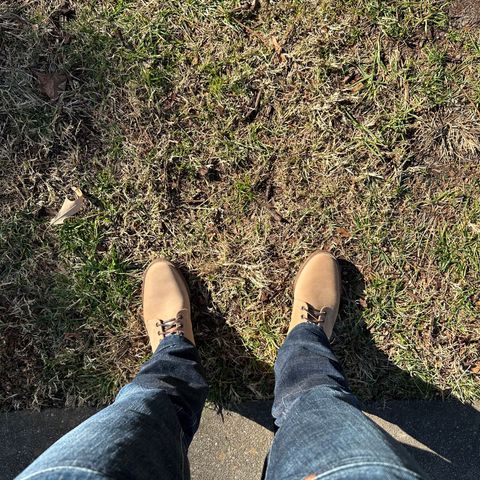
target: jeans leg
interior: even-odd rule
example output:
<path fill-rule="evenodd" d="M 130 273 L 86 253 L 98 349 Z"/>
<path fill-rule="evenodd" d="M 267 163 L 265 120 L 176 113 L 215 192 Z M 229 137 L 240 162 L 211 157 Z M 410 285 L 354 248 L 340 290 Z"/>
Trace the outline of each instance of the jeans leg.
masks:
<path fill-rule="evenodd" d="M 186 338 L 172 335 L 163 340 L 150 360 L 146 362 L 133 382 L 121 389 L 114 403 L 90 418 L 61 438 L 19 475 L 18 480 L 35 479 L 48 480 L 153 479 L 186 479 L 190 478 L 187 454 L 188 447 L 198 427 L 208 388 L 201 368 L 197 350 Z"/>
<path fill-rule="evenodd" d="M 275 367 L 276 384 L 275 389 L 275 399 L 272 411 L 278 429 L 269 455 L 266 476 L 266 480 L 303 479 L 310 480 L 327 478 L 332 480 L 395 479 L 410 480 L 423 478 L 418 472 L 418 467 L 399 443 L 386 434 L 361 412 L 356 398 L 349 390 L 341 368 L 330 347 L 328 340 L 321 327 L 310 323 L 303 323 L 294 328 L 279 351 Z"/>

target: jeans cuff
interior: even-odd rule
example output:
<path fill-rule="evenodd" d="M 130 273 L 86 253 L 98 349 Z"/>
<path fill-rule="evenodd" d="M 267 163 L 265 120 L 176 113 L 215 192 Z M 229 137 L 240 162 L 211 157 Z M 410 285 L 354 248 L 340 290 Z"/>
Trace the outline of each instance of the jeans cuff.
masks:
<path fill-rule="evenodd" d="M 168 348 L 175 346 L 184 346 L 186 347 L 191 346 L 196 348 L 194 344 L 183 335 L 177 335 L 171 334 L 173 335 L 169 335 L 162 340 L 160 342 L 157 348 L 153 354 L 154 357 L 160 352 Z"/>
<path fill-rule="evenodd" d="M 294 337 L 302 333 L 299 332 L 305 332 L 306 334 L 311 333 L 315 335 L 323 343 L 327 342 L 329 345 L 329 340 L 326 334 L 321 326 L 309 321 L 305 321 L 295 326 L 292 330 L 287 336 L 287 339 L 295 333 Z"/>

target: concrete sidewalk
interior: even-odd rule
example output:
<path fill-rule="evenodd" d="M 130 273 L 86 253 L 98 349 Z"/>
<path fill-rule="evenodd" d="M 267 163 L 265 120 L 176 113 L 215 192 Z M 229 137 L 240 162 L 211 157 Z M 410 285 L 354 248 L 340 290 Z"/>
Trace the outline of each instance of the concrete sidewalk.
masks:
<path fill-rule="evenodd" d="M 428 402 L 424 401 L 406 402 L 393 401 L 382 405 L 366 405 L 367 414 L 383 428 L 404 444 L 433 479 L 477 480 L 480 476 L 480 406 L 472 407 L 455 402 Z M 193 480 L 249 480 L 260 479 L 265 456 L 273 437 L 270 404 L 266 402 L 255 402 L 238 406 L 235 412 L 225 411 L 220 414 L 211 409 L 205 409 L 200 428 L 192 444 L 189 455 Z M 11 479 L 60 436 L 96 411 L 92 409 L 67 409 L 36 412 L 23 411 L 0 414 L 0 480 Z"/>

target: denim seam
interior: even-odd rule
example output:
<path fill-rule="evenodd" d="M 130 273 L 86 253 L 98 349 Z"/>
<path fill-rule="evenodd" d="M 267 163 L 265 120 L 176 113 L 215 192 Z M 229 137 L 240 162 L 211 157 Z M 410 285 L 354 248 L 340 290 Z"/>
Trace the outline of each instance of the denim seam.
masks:
<path fill-rule="evenodd" d="M 180 345 L 191 346 L 195 347 L 195 345 L 188 339 L 184 336 L 176 335 L 171 335 L 161 340 L 157 348 L 154 353 L 154 354 L 160 350 Z"/>
<path fill-rule="evenodd" d="M 98 471 L 83 467 L 64 465 L 66 466 L 60 466 L 52 467 L 40 470 L 25 477 L 20 477 L 20 480 L 25 480 L 32 479 L 38 476 L 49 472 L 53 472 L 57 470 L 66 470 L 64 469 L 73 470 L 77 470 L 81 472 L 93 473 L 107 479 L 113 479 L 113 477 L 108 476 Z"/>
<path fill-rule="evenodd" d="M 315 476 L 313 480 L 317 480 L 327 478 L 331 475 L 341 471 L 357 467 L 372 466 L 381 466 L 386 467 L 400 471 L 411 475 L 415 478 L 419 479 L 423 478 L 415 472 L 407 468 L 385 462 L 363 461 L 364 462 L 351 463 L 337 467 L 332 468 L 328 471 Z"/>

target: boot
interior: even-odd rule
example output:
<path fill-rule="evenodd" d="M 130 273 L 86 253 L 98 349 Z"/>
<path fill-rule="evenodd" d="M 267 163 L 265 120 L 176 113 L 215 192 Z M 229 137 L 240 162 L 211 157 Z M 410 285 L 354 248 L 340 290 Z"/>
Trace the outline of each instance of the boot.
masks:
<path fill-rule="evenodd" d="M 304 322 L 310 322 L 321 326 L 330 340 L 338 312 L 341 292 L 341 280 L 339 266 L 334 256 L 327 252 L 317 250 L 309 256 L 300 269 L 296 277 L 294 287 L 294 298 L 289 332 L 297 325 Z"/>
<path fill-rule="evenodd" d="M 188 339 L 191 343 L 195 344 L 194 339 L 191 320 L 190 302 L 188 290 L 185 280 L 179 270 L 169 262 L 163 259 L 159 259 L 152 262 L 144 273 L 142 298 L 143 306 L 143 316 L 152 349 L 154 352 L 161 340 L 170 335 L 180 335 Z"/>

